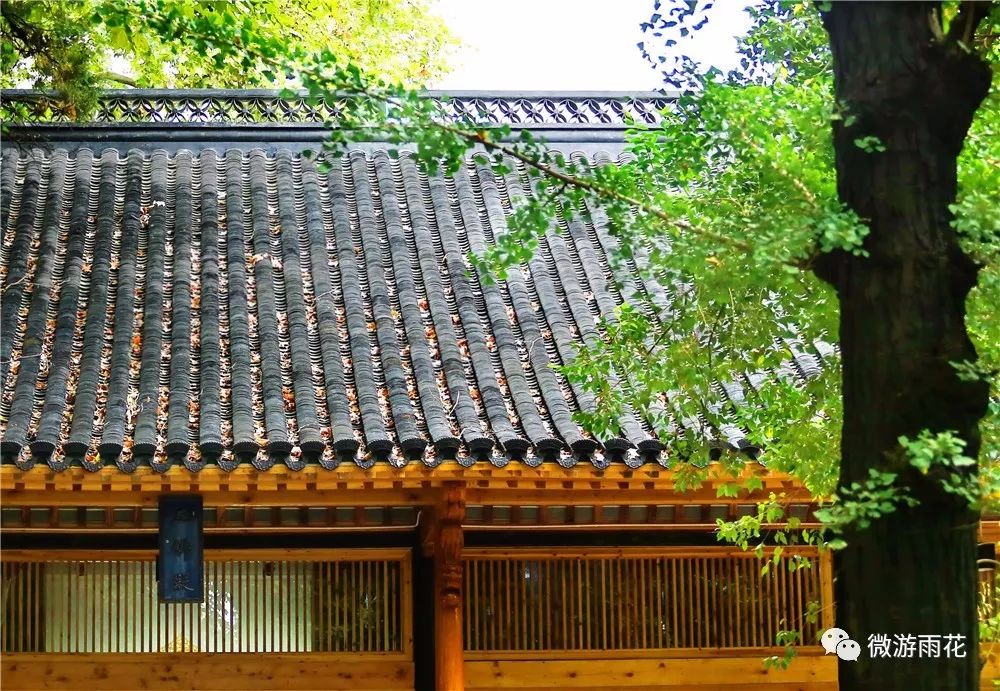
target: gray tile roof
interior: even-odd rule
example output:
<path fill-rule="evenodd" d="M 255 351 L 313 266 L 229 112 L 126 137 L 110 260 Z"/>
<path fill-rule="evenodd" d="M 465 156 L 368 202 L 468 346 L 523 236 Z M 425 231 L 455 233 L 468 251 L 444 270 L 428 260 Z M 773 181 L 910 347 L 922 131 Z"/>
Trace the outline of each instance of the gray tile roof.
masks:
<path fill-rule="evenodd" d="M 498 284 L 482 283 L 465 259 L 502 235 L 512 203 L 528 189 L 516 173 L 497 179 L 489 168 L 469 162 L 455 177 L 426 177 L 408 154 L 392 161 L 385 151 L 353 152 L 324 172 L 297 153 L 257 149 L 166 153 L 73 147 L 3 152 L 0 347 L 0 453 L 23 468 L 42 462 L 58 470 L 77 463 L 94 470 L 111 463 L 128 472 L 142 464 L 161 471 L 181 462 L 193 471 L 212 463 L 229 470 L 247 461 L 262 469 L 280 461 L 294 470 L 312 462 L 331 468 L 339 463 L 478 462 L 639 463 L 659 459 L 661 447 L 644 420 L 626 411 L 617 438 L 595 440 L 573 420 L 574 411 L 594 408 L 593 396 L 551 369 L 573 358 L 572 344 L 598 338 L 595 322 L 623 301 L 616 283 L 663 300 L 664 290 L 654 279 L 616 272 L 607 259 L 615 245 L 600 209 L 544 240 L 534 259 Z M 739 429 L 729 427 L 717 436 L 733 449 L 749 446 Z M 795 367 L 815 368 L 820 358 L 804 353 Z M 742 387 L 730 383 L 724 394 L 738 405 Z"/>

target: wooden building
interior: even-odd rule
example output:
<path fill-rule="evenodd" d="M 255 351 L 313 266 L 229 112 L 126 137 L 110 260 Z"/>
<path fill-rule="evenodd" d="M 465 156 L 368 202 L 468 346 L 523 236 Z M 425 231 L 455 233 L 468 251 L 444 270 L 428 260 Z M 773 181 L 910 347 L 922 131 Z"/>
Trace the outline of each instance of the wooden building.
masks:
<path fill-rule="evenodd" d="M 360 144 L 325 171 L 301 154 L 322 139 L 321 121 L 336 109 L 280 100 L 271 92 L 133 91 L 107 93 L 93 124 L 69 124 L 50 112 L 46 122 L 12 127 L 3 148 L 0 349 L 3 688 L 396 689 L 835 689 L 837 662 L 814 643 L 833 618 L 831 561 L 817 557 L 813 568 L 762 578 L 756 557 L 714 541 L 714 520 L 749 512 L 772 491 L 785 492 L 797 518 L 810 521 L 810 496 L 791 479 L 767 470 L 737 428 L 714 432 L 718 449 L 746 455 L 746 473 L 761 476 L 760 492 L 721 500 L 712 481 L 697 491 L 678 493 L 669 461 L 645 420 L 626 412 L 617 437 L 597 440 L 574 423 L 573 412 L 593 406 L 588 394 L 553 371 L 622 299 L 615 282 L 666 301 L 668 292 L 656 279 L 607 261 L 616 246 L 599 208 L 546 239 L 532 261 L 498 284 L 482 283 L 464 260 L 505 232 L 506 215 L 528 187 L 517 170 L 502 178 L 471 162 L 454 177 L 426 177 L 409 155 L 393 161 L 382 143 Z M 625 114 L 654 123 L 663 97 L 644 94 L 466 94 L 450 103 L 456 114 L 484 109 L 493 119 L 532 129 L 563 150 L 596 162 L 620 156 Z M 160 604 L 156 580 L 158 500 L 173 495 L 199 495 L 204 503 L 204 601 Z M 763 666 L 782 629 L 803 629 L 805 641 L 788 670 Z M 832 345 L 798 344 L 788 372 L 805 378 L 836 353 Z M 3 100 L 39 108 L 40 95 L 10 91 Z M 734 398 L 753 387 L 752 377 L 721 388 Z M 821 605 L 818 621 L 805 617 L 811 601 Z"/>

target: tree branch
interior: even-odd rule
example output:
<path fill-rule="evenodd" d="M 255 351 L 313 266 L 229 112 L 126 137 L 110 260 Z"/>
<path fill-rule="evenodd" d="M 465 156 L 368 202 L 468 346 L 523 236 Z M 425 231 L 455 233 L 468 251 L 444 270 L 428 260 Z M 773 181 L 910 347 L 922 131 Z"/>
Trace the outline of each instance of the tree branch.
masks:
<path fill-rule="evenodd" d="M 50 48 L 49 38 L 44 31 L 30 24 L 9 3 L 0 3 L 0 14 L 7 24 L 7 28 L 10 33 L 10 38 L 17 41 L 21 44 L 23 52 L 28 56 L 47 53 Z"/>
<path fill-rule="evenodd" d="M 943 43 L 947 40 L 942 29 L 940 8 L 936 6 L 932 6 L 928 14 L 929 29 L 938 43 Z"/>
<path fill-rule="evenodd" d="M 138 87 L 139 85 L 137 81 L 133 78 L 123 74 L 111 71 L 104 71 L 99 76 L 100 79 L 121 83 L 133 87 Z"/>
<path fill-rule="evenodd" d="M 749 254 L 755 249 L 750 243 L 694 226 L 688 222 L 671 216 L 665 212 L 640 200 L 589 180 L 570 175 L 521 152 L 516 148 L 489 139 L 483 131 L 470 131 L 444 123 L 437 122 L 435 126 L 470 141 L 481 145 L 488 150 L 502 153 L 513 158 L 566 185 L 591 192 L 598 196 L 626 203 L 666 223 L 695 234 L 742 251 Z M 799 268 L 805 268 L 801 262 L 783 259 L 783 263 Z"/>
<path fill-rule="evenodd" d="M 960 42 L 965 45 L 969 45 L 978 26 L 988 15 L 993 4 L 992 0 L 966 0 L 961 6 L 957 14 L 952 21 L 947 36 L 948 41 Z"/>

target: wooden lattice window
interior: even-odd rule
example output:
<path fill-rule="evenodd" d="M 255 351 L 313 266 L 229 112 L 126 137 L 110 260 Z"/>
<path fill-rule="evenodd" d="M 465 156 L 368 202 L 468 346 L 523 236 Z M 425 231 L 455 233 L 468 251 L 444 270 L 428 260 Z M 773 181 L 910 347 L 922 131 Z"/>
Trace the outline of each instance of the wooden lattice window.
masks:
<path fill-rule="evenodd" d="M 154 552 L 145 551 L 109 551 L 104 553 L 7 551 L 2 556 L 2 652 L 113 653 L 212 652 L 237 653 L 273 652 L 410 653 L 411 579 L 408 549 L 316 550 L 206 550 L 204 603 L 158 603 Z"/>
<path fill-rule="evenodd" d="M 721 548 L 686 549 L 467 550 L 465 556 L 465 648 L 471 652 L 650 650 L 704 648 L 772 647 L 779 630 L 800 630 L 806 644 L 815 644 L 822 621 L 810 615 L 810 607 L 831 610 L 830 594 L 824 584 L 825 561 L 812 554 L 811 567 L 790 572 L 785 568 L 774 568 L 768 576 L 761 576 L 761 563 L 753 554 Z"/>

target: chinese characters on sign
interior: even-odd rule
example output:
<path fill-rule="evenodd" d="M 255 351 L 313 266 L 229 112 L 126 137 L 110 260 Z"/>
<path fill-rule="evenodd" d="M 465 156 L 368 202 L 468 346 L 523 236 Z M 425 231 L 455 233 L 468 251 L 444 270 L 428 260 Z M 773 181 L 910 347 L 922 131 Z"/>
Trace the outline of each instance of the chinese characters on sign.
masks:
<path fill-rule="evenodd" d="M 959 634 L 915 634 L 870 634 L 868 638 L 869 655 L 873 658 L 964 658 L 967 654 L 966 647 L 966 636 Z"/>
<path fill-rule="evenodd" d="M 163 496 L 159 502 L 159 524 L 158 591 L 160 602 L 202 602 L 204 598 L 204 587 L 202 498 L 198 496 Z"/>
<path fill-rule="evenodd" d="M 867 644 L 869 655 L 872 659 L 885 658 L 966 658 L 966 636 L 961 634 L 870 634 Z M 841 660 L 856 661 L 861 655 L 861 647 L 844 629 L 830 628 L 823 633 L 820 641 L 827 654 L 836 654 Z"/>

